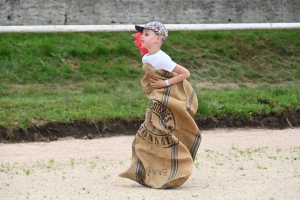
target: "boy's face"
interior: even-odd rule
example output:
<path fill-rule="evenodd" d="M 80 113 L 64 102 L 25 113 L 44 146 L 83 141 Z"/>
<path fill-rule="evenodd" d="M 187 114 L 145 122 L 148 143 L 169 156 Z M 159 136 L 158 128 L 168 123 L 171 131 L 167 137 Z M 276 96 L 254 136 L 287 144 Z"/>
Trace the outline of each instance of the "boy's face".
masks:
<path fill-rule="evenodd" d="M 153 31 L 149 29 L 144 28 L 142 38 L 142 43 L 143 47 L 145 47 L 147 49 L 152 48 L 155 44 L 159 42 L 160 43 L 162 43 L 162 38 L 159 36 Z"/>

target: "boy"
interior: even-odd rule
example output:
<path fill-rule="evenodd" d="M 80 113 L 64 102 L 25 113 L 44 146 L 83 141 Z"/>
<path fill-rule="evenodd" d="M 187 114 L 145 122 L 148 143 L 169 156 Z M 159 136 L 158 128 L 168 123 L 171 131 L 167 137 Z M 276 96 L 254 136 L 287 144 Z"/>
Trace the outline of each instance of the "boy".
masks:
<path fill-rule="evenodd" d="M 146 112 L 146 119 L 139 129 L 132 144 L 132 159 L 131 166 L 124 172 L 118 176 L 128 178 L 148 187 L 169 189 L 179 187 L 188 179 L 192 172 L 194 159 L 201 141 L 201 135 L 199 130 L 191 115 L 196 113 L 198 105 L 197 97 L 194 91 L 186 79 L 190 74 L 188 70 L 172 61 L 170 57 L 160 49 L 161 45 L 165 42 L 168 36 L 168 31 L 162 23 L 158 22 L 151 22 L 143 26 L 135 26 L 136 30 L 143 33 L 141 38 L 142 46 L 148 50 L 148 53 L 144 55 L 142 59 L 145 75 L 141 81 L 141 84 L 152 105 Z"/>
<path fill-rule="evenodd" d="M 177 73 L 177 75 L 168 80 L 164 81 L 156 78 L 150 78 L 150 85 L 154 88 L 160 88 L 168 86 L 174 84 L 183 80 L 190 76 L 190 72 L 185 68 L 173 62 L 171 58 L 164 52 L 160 49 L 162 44 L 167 40 L 168 35 L 168 31 L 162 23 L 158 22 L 150 22 L 143 27 L 135 25 L 135 29 L 139 32 L 143 33 L 142 38 L 142 46 L 148 50 L 148 54 L 144 55 L 141 62 L 150 64 L 156 69 L 161 70 L 165 70 L 169 72 L 173 72 Z"/>

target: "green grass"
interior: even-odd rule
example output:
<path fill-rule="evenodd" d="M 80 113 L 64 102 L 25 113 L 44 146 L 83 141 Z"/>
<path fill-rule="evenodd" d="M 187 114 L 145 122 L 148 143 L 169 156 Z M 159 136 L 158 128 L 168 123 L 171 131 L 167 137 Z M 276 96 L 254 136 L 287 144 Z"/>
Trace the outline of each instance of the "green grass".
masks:
<path fill-rule="evenodd" d="M 27 95 L 4 97 L 0 99 L 0 125 L 5 127 L 16 126 L 26 129 L 33 119 L 47 121 L 61 121 L 69 123 L 75 120 L 83 120 L 94 121 L 116 119 L 116 118 L 127 119 L 144 118 L 145 109 L 151 105 L 142 91 L 124 93 L 120 92 L 101 95 L 95 94 L 75 94 Z M 252 88 L 230 89 L 219 90 L 209 89 L 197 91 L 199 103 L 199 107 L 195 117 L 211 117 L 216 118 L 228 115 L 251 118 L 253 115 L 280 114 L 287 110 L 292 110 L 300 108 L 300 87 L 295 87 L 277 88 L 263 87 L 261 88 Z M 260 103 L 260 100 L 267 100 L 269 104 Z"/>
<path fill-rule="evenodd" d="M 139 80 L 142 73 L 140 69 L 141 58 L 133 43 L 133 38 L 129 32 L 123 33 L 71 33 L 41 34 L 7 34 L 1 35 L 0 46 L 0 77 L 4 82 L 14 84 L 30 84 L 34 83 L 47 84 L 89 81 L 104 82 L 110 84 L 117 82 L 132 80 Z M 299 37 L 300 31 L 296 30 L 288 30 L 282 31 L 274 30 L 272 31 L 242 31 L 188 32 L 171 32 L 168 41 L 162 47 L 175 61 L 192 71 L 192 80 L 226 82 L 252 82 L 279 83 L 300 79 L 300 41 Z"/>
<path fill-rule="evenodd" d="M 130 32 L 115 33 L 66 33 L 44 34 L 0 34 L 0 126 L 27 128 L 32 119 L 62 121 L 68 123 L 75 120 L 90 120 L 94 121 L 121 118 L 125 119 L 144 118 L 145 109 L 150 106 L 140 86 L 140 81 L 143 76 L 141 68 L 141 57 L 133 42 L 133 38 Z M 279 115 L 287 110 L 293 110 L 300 107 L 300 43 L 299 30 L 274 30 L 270 31 L 221 31 L 199 32 L 171 32 L 168 40 L 162 47 L 175 61 L 190 70 L 191 74 L 189 80 L 197 92 L 199 107 L 196 117 L 212 117 L 216 118 L 226 115 L 241 116 L 250 118 L 254 115 L 275 114 Z M 261 103 L 260 100 L 268 100 L 268 104 Z M 229 88 L 233 85 L 238 88 Z"/>

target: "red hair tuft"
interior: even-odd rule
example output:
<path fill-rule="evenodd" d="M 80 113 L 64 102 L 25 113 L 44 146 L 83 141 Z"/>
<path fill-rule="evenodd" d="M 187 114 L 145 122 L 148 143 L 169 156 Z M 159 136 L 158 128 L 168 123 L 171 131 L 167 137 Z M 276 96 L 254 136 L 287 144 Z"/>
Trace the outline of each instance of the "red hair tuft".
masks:
<path fill-rule="evenodd" d="M 134 43 L 138 48 L 140 50 L 140 54 L 143 56 L 148 53 L 148 50 L 146 48 L 142 47 L 141 39 L 142 35 L 143 34 L 139 32 L 137 33 L 132 35 L 135 39 Z"/>

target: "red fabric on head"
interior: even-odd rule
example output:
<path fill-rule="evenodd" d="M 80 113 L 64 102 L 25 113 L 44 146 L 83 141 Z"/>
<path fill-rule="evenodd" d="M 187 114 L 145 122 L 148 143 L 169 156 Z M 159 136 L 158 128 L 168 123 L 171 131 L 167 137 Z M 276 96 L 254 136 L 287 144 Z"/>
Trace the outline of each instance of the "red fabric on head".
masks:
<path fill-rule="evenodd" d="M 142 47 L 141 39 L 142 35 L 143 34 L 139 32 L 138 33 L 131 35 L 136 38 L 135 39 L 134 43 L 138 48 L 140 51 L 140 53 L 142 56 L 148 53 L 148 50 L 146 48 Z"/>

